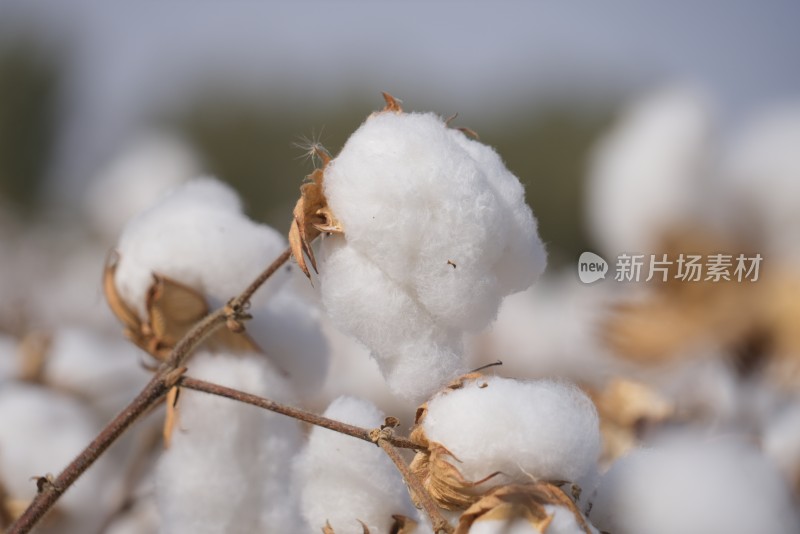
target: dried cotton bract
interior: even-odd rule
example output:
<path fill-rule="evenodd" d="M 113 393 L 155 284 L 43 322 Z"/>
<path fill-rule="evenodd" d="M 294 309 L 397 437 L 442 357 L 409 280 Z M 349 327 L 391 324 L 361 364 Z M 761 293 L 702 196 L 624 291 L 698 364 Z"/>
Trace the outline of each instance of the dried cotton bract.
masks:
<path fill-rule="evenodd" d="M 348 140 L 340 154 L 325 166 L 323 184 L 327 205 L 344 232 L 324 238 L 321 248 L 320 280 L 323 303 L 337 324 L 369 347 L 392 391 L 419 401 L 462 371 L 462 336 L 465 331 L 478 331 L 494 319 L 503 296 L 528 288 L 545 268 L 546 256 L 533 215 L 524 200 L 524 189 L 493 149 L 468 138 L 462 131 L 449 128 L 446 122 L 433 113 L 404 113 L 392 107 L 370 116 Z"/>
<path fill-rule="evenodd" d="M 458 389 L 446 390 L 433 398 L 418 412 L 418 426 L 413 435 L 420 441 L 428 442 L 431 453 L 429 469 L 417 470 L 440 504 L 449 508 L 463 507 L 474 501 L 478 491 L 469 485 L 497 473 L 481 487 L 511 482 L 554 481 L 577 481 L 593 468 L 600 452 L 600 439 L 597 413 L 590 399 L 575 386 L 550 380 L 522 381 L 504 378 L 470 375 Z M 420 452 L 411 467 L 424 467 L 426 453 Z M 424 433 L 420 440 L 420 430 Z"/>

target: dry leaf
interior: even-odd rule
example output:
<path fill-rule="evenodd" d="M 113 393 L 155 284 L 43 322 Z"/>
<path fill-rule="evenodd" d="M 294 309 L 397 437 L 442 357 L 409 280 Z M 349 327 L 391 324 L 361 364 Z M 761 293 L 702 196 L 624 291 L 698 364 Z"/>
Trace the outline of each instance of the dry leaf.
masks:
<path fill-rule="evenodd" d="M 495 520 L 506 521 L 510 525 L 514 522 L 521 520 L 526 521 L 540 533 L 545 533 L 552 520 L 552 516 L 547 513 L 545 505 L 560 506 L 566 508 L 573 513 L 578 524 L 585 533 L 592 534 L 585 519 L 572 500 L 559 488 L 551 483 L 540 482 L 533 484 L 514 484 L 495 488 L 490 491 L 482 498 L 467 509 L 461 516 L 454 534 L 467 534 L 474 523 L 481 521 Z"/>
<path fill-rule="evenodd" d="M 335 534 L 335 532 L 331 525 L 330 524 L 327 520 L 325 525 L 322 529 L 323 534 Z"/>

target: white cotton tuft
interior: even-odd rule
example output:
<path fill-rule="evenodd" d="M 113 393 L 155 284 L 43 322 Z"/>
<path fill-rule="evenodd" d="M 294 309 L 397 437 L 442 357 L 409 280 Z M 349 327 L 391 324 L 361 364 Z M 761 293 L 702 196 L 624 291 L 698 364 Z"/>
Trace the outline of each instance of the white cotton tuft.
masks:
<path fill-rule="evenodd" d="M 401 476 L 392 462 L 380 448 L 373 444 L 323 428 L 313 427 L 307 447 L 294 463 L 295 488 L 299 492 L 300 506 L 309 532 L 319 532 L 328 521 L 337 534 L 360 534 L 364 531 L 358 520 L 363 521 L 371 532 L 388 532 L 393 522 L 392 515 L 399 514 L 414 517 L 414 509 Z M 368 428 L 378 428 L 384 421 L 384 415 L 370 402 L 352 397 L 340 397 L 329 406 L 324 415 L 335 420 Z"/>
<path fill-rule="evenodd" d="M 295 505 L 289 494 L 291 458 L 300 446 L 300 426 L 296 420 L 227 399 L 185 389 L 181 390 L 178 406 L 179 417 L 170 448 L 164 452 L 157 467 L 156 497 L 161 519 L 161 531 L 166 534 L 205 533 L 296 532 L 299 519 Z M 291 399 L 291 394 L 284 380 L 262 355 L 233 355 L 198 353 L 191 359 L 188 375 L 283 402 Z"/>
<path fill-rule="evenodd" d="M 479 480 L 495 472 L 501 472 L 504 476 L 496 477 L 495 482 L 542 480 L 576 481 L 594 468 L 600 451 L 600 438 L 597 412 L 591 401 L 581 390 L 570 384 L 549 380 L 522 381 L 498 377 L 482 377 L 467 382 L 464 387 L 437 395 L 428 402 L 428 410 L 422 424 L 428 439 L 443 444 L 458 460 L 457 467 L 468 480 Z"/>
<path fill-rule="evenodd" d="M 164 133 L 150 133 L 139 139 L 102 171 L 88 190 L 84 207 L 95 229 L 107 236 L 116 237 L 130 217 L 147 208 L 169 189 L 187 181 L 201 173 L 201 169 L 197 156 L 179 139 Z"/>
<path fill-rule="evenodd" d="M 547 256 L 521 185 L 492 149 L 466 138 L 462 132 L 448 128 L 444 121 L 434 114 L 379 113 L 369 117 L 349 139 L 339 155 L 325 168 L 325 192 L 330 208 L 344 227 L 345 236 L 326 239 L 322 242 L 320 277 L 323 302 L 338 325 L 369 346 L 392 390 L 407 397 L 422 399 L 462 369 L 461 337 L 464 331 L 479 331 L 495 318 L 502 297 L 530 286 L 544 270 Z M 421 381 L 415 387 L 413 377 Z"/>
<path fill-rule="evenodd" d="M 674 87 L 657 92 L 634 104 L 608 136 L 604 138 L 594 152 L 587 184 L 589 230 L 604 252 L 613 255 L 621 253 L 654 253 L 662 232 L 677 224 L 684 223 L 693 213 L 698 182 L 703 176 L 711 130 L 711 113 L 705 99 L 694 91 L 686 88 Z"/>
<path fill-rule="evenodd" d="M 709 442 L 685 438 L 659 448 L 636 451 L 617 461 L 601 481 L 590 517 L 599 529 L 620 534 L 673 534 L 677 532 L 691 534 L 722 532 L 733 534 L 749 534 L 755 532 L 768 532 L 772 534 L 788 534 L 800 531 L 800 524 L 793 508 L 787 486 L 773 466 L 757 451 L 741 443 L 719 439 Z"/>
<path fill-rule="evenodd" d="M 796 480 L 800 480 L 800 402 L 796 402 L 787 407 L 774 416 L 769 422 L 764 432 L 762 441 L 764 452 L 787 477 Z"/>
<path fill-rule="evenodd" d="M 160 274 L 197 290 L 222 304 L 237 295 L 283 251 L 285 244 L 283 237 L 270 227 L 253 222 L 242 215 L 240 202 L 235 192 L 228 186 L 214 179 L 206 178 L 192 181 L 174 190 L 151 208 L 129 221 L 120 238 L 117 249 L 119 257 L 115 280 L 120 296 L 144 318 L 145 300 L 154 273 Z M 263 305 L 289 276 L 281 269 L 252 297 L 253 306 Z"/>

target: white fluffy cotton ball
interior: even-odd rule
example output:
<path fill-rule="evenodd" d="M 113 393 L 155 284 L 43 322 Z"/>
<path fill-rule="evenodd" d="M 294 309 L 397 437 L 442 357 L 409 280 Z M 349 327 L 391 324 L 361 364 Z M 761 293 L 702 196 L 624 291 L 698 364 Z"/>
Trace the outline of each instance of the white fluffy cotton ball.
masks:
<path fill-rule="evenodd" d="M 481 377 L 469 381 L 461 388 L 439 394 L 429 401 L 427 412 L 422 424 L 428 439 L 442 444 L 458 459 L 457 466 L 467 480 L 479 480 L 495 472 L 503 473 L 494 482 L 546 480 L 577 481 L 594 467 L 600 451 L 600 438 L 597 412 L 591 400 L 580 390 L 571 384 L 550 380 L 523 381 L 498 377 Z"/>
<path fill-rule="evenodd" d="M 406 397 L 422 399 L 463 369 L 461 339 L 464 331 L 478 331 L 495 318 L 502 297 L 530 286 L 545 268 L 546 254 L 519 180 L 510 173 L 494 150 L 468 138 L 433 114 L 383 112 L 371 116 L 353 133 L 338 156 L 325 169 L 324 190 L 330 208 L 344 228 L 344 235 L 323 239 L 320 278 L 323 303 L 339 326 L 369 346 L 392 390 Z"/>

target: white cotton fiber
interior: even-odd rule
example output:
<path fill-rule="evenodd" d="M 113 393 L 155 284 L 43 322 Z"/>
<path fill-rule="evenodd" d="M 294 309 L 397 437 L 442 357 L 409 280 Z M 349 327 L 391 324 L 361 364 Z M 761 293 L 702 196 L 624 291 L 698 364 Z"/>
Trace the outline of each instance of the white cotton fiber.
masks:
<path fill-rule="evenodd" d="M 551 521 L 544 531 L 538 529 L 525 518 L 518 518 L 511 520 L 492 519 L 488 520 L 479 520 L 474 523 L 469 530 L 469 534 L 587 534 L 578 521 L 577 521 L 573 512 L 561 506 L 544 505 L 546 513 L 552 517 Z M 587 521 L 587 525 L 592 534 L 599 532 Z"/>
<path fill-rule="evenodd" d="M 309 532 L 319 532 L 328 521 L 337 534 L 362 534 L 361 519 L 372 532 L 389 532 L 393 513 L 414 517 L 414 510 L 401 476 L 385 452 L 374 444 L 315 426 L 311 433 L 307 447 L 295 462 L 294 483 L 299 495 L 301 509 Z M 335 420 L 368 428 L 378 428 L 384 421 L 384 415 L 368 401 L 350 397 L 340 397 L 329 406 L 324 415 Z"/>
<path fill-rule="evenodd" d="M 289 492 L 291 459 L 300 446 L 300 426 L 296 420 L 228 399 L 183 389 L 179 399 L 179 417 L 170 448 L 164 452 L 157 467 L 156 497 L 161 519 L 161 530 L 164 534 L 207 533 L 296 532 L 299 518 Z M 191 359 L 188 375 L 284 402 L 291 402 L 291 395 L 284 380 L 262 355 L 233 355 L 198 353 Z"/>
<path fill-rule="evenodd" d="M 600 438 L 597 412 L 590 399 L 576 387 L 566 383 L 549 380 L 524 381 L 497 377 L 483 377 L 469 382 L 462 388 L 437 395 L 428 402 L 428 411 L 422 425 L 429 440 L 443 444 L 459 461 L 455 464 L 467 480 L 478 480 L 498 471 L 506 476 L 496 478 L 495 482 L 543 480 L 575 481 L 593 469 L 600 451 Z"/>
<path fill-rule="evenodd" d="M 338 325 L 369 346 L 394 392 L 420 399 L 442 384 L 441 378 L 458 373 L 461 357 L 461 336 L 464 331 L 478 331 L 495 318 L 502 297 L 530 286 L 544 269 L 547 257 L 532 214 L 524 199 L 524 189 L 492 149 L 466 138 L 462 132 L 448 128 L 442 119 L 433 114 L 378 113 L 368 118 L 349 139 L 339 155 L 326 167 L 324 184 L 329 206 L 344 228 L 345 236 L 323 239 L 320 277 L 323 302 Z M 411 376 L 421 381 L 415 388 Z"/>
<path fill-rule="evenodd" d="M 246 323 L 247 332 L 269 359 L 273 363 L 284 373 L 298 394 L 305 397 L 316 393 L 325 380 L 328 371 L 329 349 L 320 321 L 320 310 L 300 298 L 293 290 L 291 286 L 287 284 L 276 293 L 265 306 L 248 310 L 254 318 Z"/>
<path fill-rule="evenodd" d="M 270 227 L 253 222 L 242 214 L 239 199 L 230 187 L 214 179 L 205 178 L 192 181 L 174 190 L 151 208 L 129 221 L 121 235 L 117 249 L 120 257 L 116 274 L 116 286 L 122 298 L 143 317 L 145 313 L 145 299 L 154 272 L 194 288 L 219 303 L 223 303 L 236 296 L 283 251 L 286 246 L 283 237 Z M 281 270 L 254 295 L 253 305 L 262 305 L 288 277 L 288 273 Z"/>
<path fill-rule="evenodd" d="M 773 416 L 768 423 L 763 435 L 762 444 L 764 452 L 775 464 L 788 479 L 800 482 L 800 402 L 795 400 L 795 403 L 785 408 Z"/>
<path fill-rule="evenodd" d="M 787 485 L 774 468 L 759 452 L 742 443 L 720 439 L 709 441 L 684 438 L 656 449 L 636 451 L 617 461 L 601 481 L 591 514 L 592 521 L 599 529 L 619 534 L 705 534 L 709 533 L 748 534 L 759 532 L 774 534 L 788 534 L 800 531 L 800 524 L 791 502 Z"/>
<path fill-rule="evenodd" d="M 698 184 L 704 174 L 711 130 L 711 114 L 704 98 L 692 89 L 675 87 L 662 90 L 646 97 L 627 110 L 620 121 L 594 151 L 587 185 L 589 230 L 604 252 L 610 255 L 621 253 L 653 253 L 661 233 L 676 224 L 684 223 L 694 211 Z"/>

